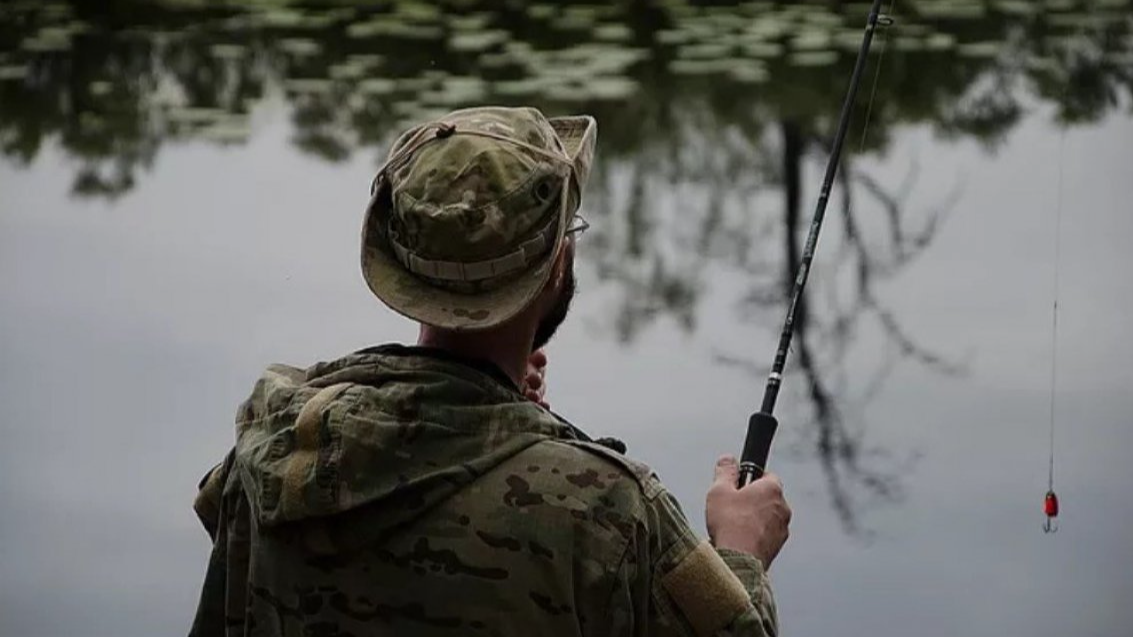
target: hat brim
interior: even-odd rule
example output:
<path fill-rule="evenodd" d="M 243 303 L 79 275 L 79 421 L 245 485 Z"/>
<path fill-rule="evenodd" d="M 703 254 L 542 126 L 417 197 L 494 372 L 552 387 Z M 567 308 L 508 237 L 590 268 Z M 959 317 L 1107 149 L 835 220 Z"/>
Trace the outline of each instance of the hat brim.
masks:
<path fill-rule="evenodd" d="M 561 197 L 558 224 L 553 248 L 544 257 L 501 287 L 472 294 L 458 292 L 438 287 L 407 270 L 394 255 L 383 232 L 376 232 L 371 220 L 372 215 L 388 218 L 390 201 L 388 197 L 375 196 L 368 207 L 362 233 L 362 272 L 368 287 L 384 303 L 399 314 L 424 324 L 455 331 L 468 331 L 488 329 L 511 320 L 532 302 L 546 286 L 563 243 L 566 228 L 579 204 L 579 194 Z M 588 116 L 548 118 L 572 162 L 593 153 L 594 136 L 594 120 Z M 585 158 L 586 164 L 578 177 L 584 183 L 589 166 L 589 158 Z"/>

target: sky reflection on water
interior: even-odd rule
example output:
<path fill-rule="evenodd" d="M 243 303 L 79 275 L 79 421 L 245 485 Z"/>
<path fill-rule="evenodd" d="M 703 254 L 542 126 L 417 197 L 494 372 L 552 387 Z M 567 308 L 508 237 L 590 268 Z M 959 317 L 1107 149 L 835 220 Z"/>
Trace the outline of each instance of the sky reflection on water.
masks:
<path fill-rule="evenodd" d="M 1129 464 L 1120 452 L 1133 443 L 1133 346 L 1126 336 L 1133 300 L 1130 265 L 1133 130 L 1128 89 L 1129 17 L 1103 21 L 1105 51 L 1069 91 L 1041 83 L 1044 56 L 997 57 L 958 45 L 985 42 L 1019 15 L 992 11 L 979 18 L 935 19 L 917 42 L 955 31 L 953 46 L 934 53 L 895 43 L 885 58 L 865 152 L 849 157 L 850 209 L 837 194 L 819 252 L 806 334 L 793 352 L 780 413 L 785 427 L 772 457 L 797 511 L 793 538 L 773 571 L 784 623 L 790 633 L 1121 635 L 1133 619 L 1123 596 L 1133 589 Z M 311 363 L 379 341 L 412 339 L 412 327 L 381 308 L 360 283 L 356 244 L 367 188 L 382 143 L 399 120 L 427 113 L 426 91 L 458 91 L 448 78 L 476 76 L 488 55 L 513 55 L 514 39 L 475 44 L 477 66 L 462 66 L 466 56 L 440 57 L 441 75 L 424 76 L 416 53 L 375 74 L 356 110 L 350 70 L 374 44 L 362 37 L 339 51 L 334 30 L 391 22 L 342 20 L 302 36 L 321 47 L 315 61 L 272 64 L 304 48 L 281 14 L 252 14 L 262 64 L 234 65 L 265 88 L 249 93 L 217 91 L 216 75 L 189 86 L 194 109 L 236 107 L 239 116 L 188 110 L 166 122 L 157 96 L 121 79 L 138 67 L 107 60 L 151 59 L 146 39 L 89 39 L 90 72 L 68 51 L 37 51 L 32 75 L 0 82 L 0 314 L 0 427 L 5 439 L 0 465 L 0 634 L 146 634 L 184 630 L 203 574 L 207 540 L 188 509 L 196 479 L 232 445 L 232 411 L 269 362 Z M 634 91 L 564 100 L 531 75 L 494 80 L 486 94 L 438 97 L 436 106 L 499 97 L 498 82 L 536 81 L 508 99 L 599 116 L 600 168 L 586 203 L 594 228 L 581 243 L 580 297 L 573 317 L 551 348 L 550 397 L 555 408 L 589 431 L 626 438 L 631 454 L 653 464 L 696 522 L 714 457 L 737 448 L 772 355 L 792 246 L 786 227 L 805 227 L 849 58 L 791 66 L 798 33 L 772 59 L 733 72 L 720 51 L 680 50 L 724 29 L 704 13 L 572 19 L 631 26 L 632 48 L 611 27 L 603 32 Z M 1043 536 L 1054 212 L 1061 184 L 1063 209 L 1057 484 L 1064 509 L 1061 533 Z M 204 50 L 219 61 L 236 59 L 229 31 L 206 25 L 169 44 L 191 78 Z M 377 79 L 425 77 L 415 111 Z M 1061 34 L 1018 45 L 1033 52 L 1077 29 L 1073 10 L 1060 10 Z M 489 16 L 516 34 L 542 18 L 530 13 Z M 725 55 L 772 54 L 747 31 Z M 123 128 L 92 128 L 91 114 L 124 117 Z M 551 30 L 529 32 L 550 50 L 563 44 Z M 0 67 L 15 68 L 24 59 L 4 45 Z M 1128 10 L 1128 5 L 1103 3 L 1085 17 Z M 486 30 L 471 22 L 441 39 Z M 815 399 L 816 386 L 829 396 L 829 415 Z M 107 90 L 94 75 L 120 71 Z M 797 188 L 798 210 L 784 203 Z"/>

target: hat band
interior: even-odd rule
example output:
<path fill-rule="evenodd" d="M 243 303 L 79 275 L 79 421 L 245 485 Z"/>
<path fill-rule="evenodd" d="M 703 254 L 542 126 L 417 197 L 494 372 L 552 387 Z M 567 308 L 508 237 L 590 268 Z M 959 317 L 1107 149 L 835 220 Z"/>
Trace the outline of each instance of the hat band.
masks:
<path fill-rule="evenodd" d="M 556 215 L 536 236 L 521 243 L 514 251 L 497 258 L 473 262 L 433 260 L 422 257 L 400 243 L 393 232 L 389 237 L 389 243 L 401 264 L 412 273 L 425 277 L 440 280 L 470 282 L 484 280 L 526 269 L 530 264 L 549 250 L 554 244 L 560 216 Z"/>

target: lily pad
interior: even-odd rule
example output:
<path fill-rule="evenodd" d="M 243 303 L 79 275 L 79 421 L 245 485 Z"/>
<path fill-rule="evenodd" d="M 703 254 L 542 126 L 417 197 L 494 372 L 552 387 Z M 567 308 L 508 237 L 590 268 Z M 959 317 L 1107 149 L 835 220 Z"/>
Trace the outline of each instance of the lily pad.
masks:
<path fill-rule="evenodd" d="M 745 55 L 755 58 L 773 58 L 781 56 L 786 48 L 783 45 L 775 42 L 753 42 L 742 46 L 742 50 Z"/>
<path fill-rule="evenodd" d="M 505 68 L 512 65 L 513 61 L 511 57 L 504 53 L 490 53 L 479 56 L 478 61 L 480 67 L 486 69 L 496 69 Z"/>
<path fill-rule="evenodd" d="M 278 41 L 278 45 L 279 49 L 288 54 L 298 57 L 302 57 L 316 55 L 322 51 L 322 45 L 314 40 L 303 38 L 285 38 Z"/>
<path fill-rule="evenodd" d="M 4 65 L 0 67 L 0 81 L 11 81 L 22 80 L 26 78 L 29 72 L 29 69 L 27 65 Z"/>
<path fill-rule="evenodd" d="M 807 67 L 819 67 L 831 65 L 837 62 L 840 54 L 836 51 L 798 51 L 790 54 L 788 58 L 789 63 L 794 66 Z"/>
<path fill-rule="evenodd" d="M 623 24 L 605 24 L 594 27 L 593 35 L 596 40 L 614 42 L 624 42 L 632 39 L 633 35 L 633 31 L 627 26 Z"/>
<path fill-rule="evenodd" d="M 369 39 L 381 36 L 386 36 L 391 38 L 411 40 L 434 40 L 443 37 L 444 33 L 442 28 L 438 26 L 416 24 L 394 17 L 387 17 L 350 25 L 346 30 L 348 37 L 356 39 Z"/>
<path fill-rule="evenodd" d="M 544 82 L 534 78 L 496 82 L 492 87 L 494 92 L 500 95 L 506 96 L 525 97 L 539 94 L 543 88 Z"/>
<path fill-rule="evenodd" d="M 638 83 L 630 78 L 622 77 L 598 77 L 592 79 L 585 84 L 585 91 L 595 98 L 601 100 L 619 100 L 631 98 L 639 89 Z"/>
<path fill-rule="evenodd" d="M 766 67 L 761 64 L 754 64 L 749 61 L 741 60 L 736 60 L 734 64 L 728 69 L 727 74 L 730 78 L 737 82 L 745 84 L 753 84 L 766 82 L 771 77 Z"/>
<path fill-rule="evenodd" d="M 484 12 L 474 14 L 454 17 L 449 20 L 449 26 L 458 31 L 479 31 L 485 29 L 490 23 L 492 19 L 492 14 Z"/>
<path fill-rule="evenodd" d="M 986 7 L 982 2 L 955 1 L 951 2 L 921 3 L 917 5 L 918 14 L 923 17 L 929 18 L 951 20 L 972 20 L 981 19 L 986 16 Z"/>
<path fill-rule="evenodd" d="M 357 89 L 364 94 L 373 95 L 384 95 L 394 93 L 397 89 L 397 81 L 386 78 L 367 78 L 357 83 Z"/>
<path fill-rule="evenodd" d="M 233 60 L 239 59 L 246 55 L 247 50 L 244 46 L 235 44 L 215 44 L 209 47 L 210 53 L 218 59 Z"/>
<path fill-rule="evenodd" d="M 830 48 L 832 44 L 832 38 L 830 32 L 814 30 L 806 30 L 798 33 L 791 41 L 792 47 L 799 50 L 813 51 L 818 50 L 825 50 Z"/>
<path fill-rule="evenodd" d="M 685 59 L 715 59 L 727 56 L 732 53 L 733 46 L 726 44 L 710 43 L 684 45 L 678 48 L 676 53 L 678 57 Z"/>
<path fill-rule="evenodd" d="M 692 41 L 695 36 L 690 31 L 678 29 L 664 29 L 656 32 L 655 39 L 658 43 L 671 45 L 682 44 Z"/>
<path fill-rule="evenodd" d="M 412 21 L 429 23 L 439 21 L 442 17 L 441 7 L 435 2 L 403 1 L 394 4 L 395 10 L 394 14 L 400 19 L 407 19 Z"/>
<path fill-rule="evenodd" d="M 995 10 L 1004 14 L 1020 16 L 1028 16 L 1033 15 L 1040 11 L 1041 7 L 1036 2 L 1024 0 L 996 0 L 992 5 Z"/>
<path fill-rule="evenodd" d="M 983 42 L 974 42 L 961 44 L 956 47 L 958 54 L 964 57 L 975 58 L 994 58 L 999 54 L 1003 47 L 1002 42 L 990 41 Z"/>
<path fill-rule="evenodd" d="M 730 67 L 730 62 L 726 59 L 719 58 L 715 59 L 681 59 L 670 61 L 668 68 L 671 73 L 679 75 L 703 75 L 725 73 L 729 71 Z"/>
<path fill-rule="evenodd" d="M 928 50 L 937 51 L 947 50 L 953 48 L 956 42 L 956 38 L 949 34 L 941 33 L 937 33 L 928 37 L 925 42 L 925 46 Z"/>
<path fill-rule="evenodd" d="M 385 60 L 384 56 L 377 54 L 353 54 L 347 57 L 347 62 L 354 65 L 370 68 L 380 66 Z"/>
<path fill-rule="evenodd" d="M 328 70 L 328 74 L 330 78 L 338 80 L 354 80 L 365 76 L 367 71 L 366 66 L 354 63 L 347 62 L 331 66 Z"/>
<path fill-rule="evenodd" d="M 535 4 L 527 7 L 527 15 L 532 18 L 537 19 L 548 19 L 554 16 L 558 13 L 558 9 L 555 5 L 539 4 Z"/>
<path fill-rule="evenodd" d="M 506 42 L 511 38 L 510 33 L 504 30 L 488 30 L 470 33 L 458 33 L 451 36 L 449 40 L 449 49 L 460 52 L 476 52 L 488 50 Z"/>
<path fill-rule="evenodd" d="M 456 105 L 473 103 L 483 101 L 487 93 L 487 85 L 483 80 L 473 77 L 450 77 L 442 85 L 440 89 L 426 92 L 421 95 L 420 101 L 424 104 Z"/>

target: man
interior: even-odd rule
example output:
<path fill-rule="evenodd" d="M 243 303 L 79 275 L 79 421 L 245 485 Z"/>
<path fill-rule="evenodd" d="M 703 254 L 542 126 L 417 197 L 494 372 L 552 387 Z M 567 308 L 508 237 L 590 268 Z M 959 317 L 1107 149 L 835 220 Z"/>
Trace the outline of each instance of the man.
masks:
<path fill-rule="evenodd" d="M 236 447 L 203 481 L 195 506 L 214 543 L 192 635 L 658 635 L 776 635 L 778 621 L 765 572 L 787 538 L 790 513 L 776 477 L 769 475 L 738 490 L 736 460 L 722 457 L 705 505 L 711 544 L 692 531 L 677 504 L 647 467 L 595 442 L 544 408 L 538 372 L 545 360 L 537 353 L 566 316 L 574 290 L 573 258 L 580 200 L 594 153 L 596 123 L 589 117 L 547 119 L 535 109 L 479 108 L 458 111 L 407 132 L 396 141 L 374 183 L 363 229 L 361 266 L 369 287 L 385 304 L 421 324 L 418 347 L 380 346 L 306 369 L 270 366 L 238 413 Z"/>

